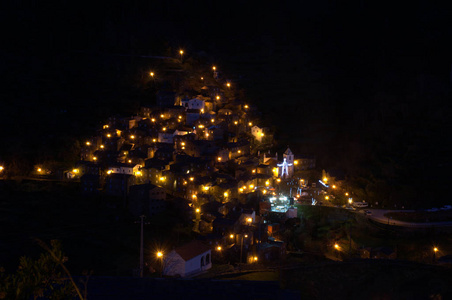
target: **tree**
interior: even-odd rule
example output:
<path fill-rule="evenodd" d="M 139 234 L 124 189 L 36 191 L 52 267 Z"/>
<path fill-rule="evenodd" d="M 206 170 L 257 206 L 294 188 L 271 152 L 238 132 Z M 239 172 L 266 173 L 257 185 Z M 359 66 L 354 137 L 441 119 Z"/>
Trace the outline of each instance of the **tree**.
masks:
<path fill-rule="evenodd" d="M 38 299 L 42 298 L 49 299 L 67 299 L 76 297 L 80 299 L 86 299 L 81 294 L 78 288 L 64 264 L 67 260 L 62 251 L 60 242 L 56 240 L 52 240 L 49 246 L 38 239 L 38 243 L 46 250 L 46 253 L 42 253 L 37 260 L 24 256 L 20 258 L 19 266 L 15 274 L 4 275 L 4 269 L 0 269 L 0 299 Z"/>

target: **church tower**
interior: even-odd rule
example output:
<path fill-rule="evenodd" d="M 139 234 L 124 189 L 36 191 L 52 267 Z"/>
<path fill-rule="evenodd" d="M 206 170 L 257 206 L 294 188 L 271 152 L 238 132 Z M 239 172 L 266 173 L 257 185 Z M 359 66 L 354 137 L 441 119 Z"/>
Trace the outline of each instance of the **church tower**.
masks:
<path fill-rule="evenodd" d="M 288 166 L 288 177 L 291 179 L 294 173 L 294 156 L 290 148 L 286 148 L 288 149 L 284 152 L 283 157 L 286 161 Z"/>

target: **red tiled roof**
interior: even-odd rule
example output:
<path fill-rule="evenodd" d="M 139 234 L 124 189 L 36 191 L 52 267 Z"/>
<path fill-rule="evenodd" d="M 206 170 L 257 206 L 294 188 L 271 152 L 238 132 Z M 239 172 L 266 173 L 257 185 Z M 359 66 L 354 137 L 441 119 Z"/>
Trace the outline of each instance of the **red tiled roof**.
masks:
<path fill-rule="evenodd" d="M 197 240 L 192 241 L 180 247 L 175 249 L 176 253 L 177 253 L 186 261 L 187 261 L 207 251 L 211 250 L 210 246 L 207 245 Z"/>

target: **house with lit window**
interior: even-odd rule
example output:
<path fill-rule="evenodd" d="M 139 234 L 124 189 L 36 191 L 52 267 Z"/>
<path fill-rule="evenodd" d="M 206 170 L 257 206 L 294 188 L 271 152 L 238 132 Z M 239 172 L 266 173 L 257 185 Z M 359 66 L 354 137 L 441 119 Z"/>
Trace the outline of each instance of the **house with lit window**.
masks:
<path fill-rule="evenodd" d="M 211 268 L 212 267 L 211 256 L 211 247 L 197 240 L 188 243 L 171 251 L 163 257 L 163 274 L 166 276 L 176 276 L 185 277 L 195 275 Z"/>

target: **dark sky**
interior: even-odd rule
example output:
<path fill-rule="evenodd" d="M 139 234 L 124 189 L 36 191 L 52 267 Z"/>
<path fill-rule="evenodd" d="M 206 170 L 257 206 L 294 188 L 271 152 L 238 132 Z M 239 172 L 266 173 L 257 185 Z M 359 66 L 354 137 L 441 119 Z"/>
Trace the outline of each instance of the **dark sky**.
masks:
<path fill-rule="evenodd" d="M 452 17 L 450 7 L 434 5 L 429 1 L 414 1 L 403 5 L 388 1 L 291 1 L 287 3 L 272 2 L 267 4 L 244 1 L 96 1 L 85 3 L 78 1 L 45 1 L 6 5 L 0 11 L 2 34 L 0 69 L 3 75 L 2 99 L 8 105 L 0 113 L 4 127 L 26 123 L 32 127 L 38 126 L 36 116 L 49 120 L 60 108 L 78 103 L 86 110 L 116 94 L 110 54 L 140 55 L 161 54 L 166 46 L 183 47 L 189 51 L 205 51 L 220 62 L 225 70 L 242 73 L 248 81 L 243 83 L 251 98 L 264 111 L 264 117 L 279 128 L 278 136 L 285 142 L 291 141 L 299 151 L 317 153 L 321 165 L 330 166 L 339 160 L 338 168 L 343 168 L 355 144 L 368 161 L 378 156 L 390 156 L 399 161 L 399 152 L 408 153 L 403 159 L 407 165 L 422 160 L 435 161 L 428 169 L 435 174 L 439 161 L 450 166 L 442 147 L 432 147 L 451 140 L 442 129 L 450 128 L 448 104 L 450 96 L 452 59 L 450 42 Z M 126 65 L 114 65 L 118 72 L 131 72 Z M 244 57 L 253 57 L 253 64 L 244 65 Z M 42 129 L 52 126 L 52 122 L 43 122 Z M 372 154 L 375 144 L 382 148 Z"/>

